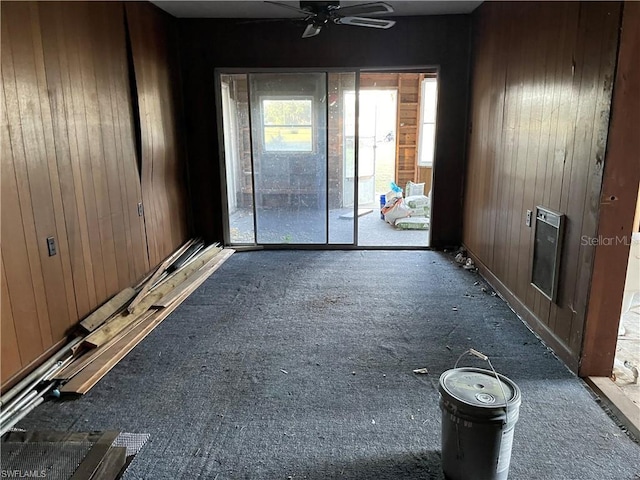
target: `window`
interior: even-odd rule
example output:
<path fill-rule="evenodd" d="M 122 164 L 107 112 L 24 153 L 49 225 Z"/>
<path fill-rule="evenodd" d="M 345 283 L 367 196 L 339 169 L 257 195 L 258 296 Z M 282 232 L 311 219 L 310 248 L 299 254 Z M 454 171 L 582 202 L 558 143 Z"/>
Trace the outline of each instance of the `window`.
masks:
<path fill-rule="evenodd" d="M 312 118 L 313 107 L 311 98 L 287 99 L 262 99 L 264 149 L 268 152 L 313 152 L 313 127 Z"/>
<path fill-rule="evenodd" d="M 420 120 L 419 145 L 419 152 L 418 165 L 422 167 L 432 167 L 435 151 L 436 114 L 437 108 L 437 78 L 426 78 L 422 80 L 421 91 Z"/>

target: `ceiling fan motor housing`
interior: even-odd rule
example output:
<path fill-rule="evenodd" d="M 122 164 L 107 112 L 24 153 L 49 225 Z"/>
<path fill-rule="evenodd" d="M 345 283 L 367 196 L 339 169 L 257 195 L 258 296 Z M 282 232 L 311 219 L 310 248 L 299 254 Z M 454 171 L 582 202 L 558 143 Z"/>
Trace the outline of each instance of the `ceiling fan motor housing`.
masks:
<path fill-rule="evenodd" d="M 340 1 L 325 1 L 327 2 L 319 1 L 300 1 L 300 8 L 311 12 L 316 13 L 326 12 L 333 9 L 338 9 L 340 5 Z"/>

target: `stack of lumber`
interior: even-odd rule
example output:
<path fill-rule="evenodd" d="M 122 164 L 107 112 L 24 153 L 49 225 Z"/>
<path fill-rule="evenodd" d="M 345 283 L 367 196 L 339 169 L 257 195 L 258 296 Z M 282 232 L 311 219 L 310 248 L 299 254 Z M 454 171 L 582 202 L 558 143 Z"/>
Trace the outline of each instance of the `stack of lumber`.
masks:
<path fill-rule="evenodd" d="M 223 248 L 216 244 L 203 248 L 202 242 L 195 239 L 189 241 L 170 256 L 138 286 L 126 289 L 116 295 L 80 323 L 83 339 L 76 347 L 73 361 L 55 375 L 54 379 L 62 382 L 59 391 L 64 394 L 85 394 L 108 372 L 194 291 L 234 253 L 233 249 Z"/>

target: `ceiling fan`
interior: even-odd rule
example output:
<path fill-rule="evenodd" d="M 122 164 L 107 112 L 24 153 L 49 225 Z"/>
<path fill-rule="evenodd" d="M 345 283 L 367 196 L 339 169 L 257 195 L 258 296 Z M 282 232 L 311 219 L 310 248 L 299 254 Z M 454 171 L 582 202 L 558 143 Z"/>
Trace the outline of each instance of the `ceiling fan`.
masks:
<path fill-rule="evenodd" d="M 323 26 L 329 23 L 384 29 L 390 28 L 395 25 L 395 21 L 383 19 L 363 17 L 358 15 L 377 15 L 393 13 L 393 9 L 389 4 L 381 2 L 368 3 L 344 7 L 340 7 L 340 1 L 300 1 L 300 9 L 283 3 L 271 1 L 266 1 L 266 3 L 296 11 L 304 16 L 293 20 L 303 20 L 307 24 L 301 38 L 309 38 L 319 34 Z"/>

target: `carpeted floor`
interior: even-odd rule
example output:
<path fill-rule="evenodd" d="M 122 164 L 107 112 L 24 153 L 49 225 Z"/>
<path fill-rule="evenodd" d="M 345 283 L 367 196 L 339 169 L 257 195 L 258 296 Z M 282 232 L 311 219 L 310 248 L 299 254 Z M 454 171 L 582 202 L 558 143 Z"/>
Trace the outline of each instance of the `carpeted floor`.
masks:
<path fill-rule="evenodd" d="M 448 254 L 423 251 L 266 251 L 237 253 L 88 394 L 77 400 L 43 404 L 17 426 L 28 429 L 91 430 L 115 429 L 152 435 L 125 475 L 129 479 L 346 479 L 357 480 L 440 479 L 440 411 L 438 405 L 438 378 L 466 348 L 475 347 L 490 356 L 496 369 L 517 383 L 524 396 L 515 433 L 510 480 L 631 480 L 640 478 L 640 449 L 600 407 L 582 381 L 570 373 L 527 329 L 500 298 L 481 291 L 484 285 L 478 275 L 457 267 Z M 427 367 L 429 375 L 415 375 L 412 370 Z M 468 359 L 464 364 L 483 366 L 479 360 Z"/>

